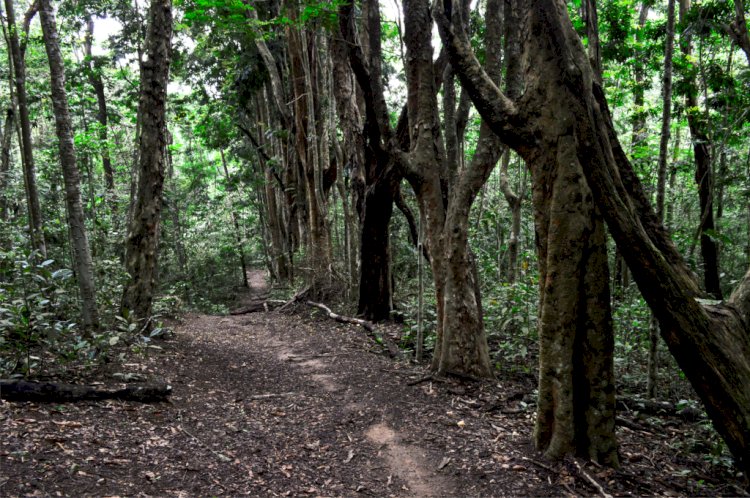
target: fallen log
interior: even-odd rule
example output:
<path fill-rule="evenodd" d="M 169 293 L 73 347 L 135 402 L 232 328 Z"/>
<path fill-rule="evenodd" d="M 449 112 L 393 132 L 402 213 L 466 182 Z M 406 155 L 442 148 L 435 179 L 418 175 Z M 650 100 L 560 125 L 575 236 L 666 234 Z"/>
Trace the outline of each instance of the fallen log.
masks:
<path fill-rule="evenodd" d="M 73 402 L 87 400 L 98 400 L 115 399 L 147 403 L 154 402 L 166 401 L 172 390 L 171 386 L 165 383 L 133 384 L 121 389 L 111 390 L 94 388 L 89 386 L 85 386 L 52 382 L 40 382 L 12 379 L 1 379 L 0 384 L 0 399 L 9 401 L 62 402 Z"/>
<path fill-rule="evenodd" d="M 340 315 L 335 313 L 324 304 L 314 302 L 307 300 L 306 305 L 317 308 L 325 312 L 328 317 L 338 322 L 352 324 L 360 326 L 365 329 L 372 338 L 382 347 L 386 350 L 391 358 L 401 358 L 402 354 L 399 348 L 388 338 L 382 334 L 380 334 L 372 323 L 362 319 Z"/>

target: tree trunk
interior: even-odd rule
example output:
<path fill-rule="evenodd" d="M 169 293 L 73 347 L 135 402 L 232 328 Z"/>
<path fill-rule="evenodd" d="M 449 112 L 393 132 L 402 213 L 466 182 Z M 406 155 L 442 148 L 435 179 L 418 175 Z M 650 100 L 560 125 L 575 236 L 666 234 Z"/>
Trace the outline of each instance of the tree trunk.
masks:
<path fill-rule="evenodd" d="M 334 80 L 344 107 L 339 110 L 351 141 L 347 160 L 352 173 L 352 181 L 360 217 L 360 241 L 359 248 L 360 262 L 358 312 L 370 321 L 379 321 L 388 319 L 393 308 L 392 297 L 393 288 L 391 271 L 390 238 L 389 230 L 395 196 L 402 177 L 400 170 L 393 165 L 393 157 L 384 149 L 382 141 L 388 142 L 393 135 L 389 125 L 383 96 L 379 6 L 375 0 L 363 3 L 363 14 L 366 36 L 367 55 L 360 52 L 353 63 L 361 66 L 351 69 L 360 71 L 356 76 L 368 105 L 364 125 L 364 134 L 358 131 L 360 118 L 351 86 L 348 82 L 349 75 L 340 75 Z M 349 24 L 351 12 L 347 11 L 342 29 L 349 40 L 353 39 L 354 27 Z M 346 56 L 347 46 L 334 44 L 334 50 L 341 52 L 337 57 Z"/>
<path fill-rule="evenodd" d="M 12 98 L 6 111 L 6 115 L 2 135 L 0 142 L 0 220 L 5 221 L 9 220 L 9 201 L 7 189 L 10 177 L 11 169 L 11 158 L 10 151 L 12 144 L 12 138 L 15 128 L 15 113 L 13 100 Z"/>
<path fill-rule="evenodd" d="M 125 287 L 122 304 L 124 314 L 128 309 L 137 320 L 147 321 L 150 317 L 156 282 L 156 272 L 158 257 L 158 240 L 164 179 L 166 132 L 166 109 L 167 89 L 171 51 L 172 19 L 171 0 L 152 0 L 149 12 L 149 23 L 146 44 L 147 59 L 141 65 L 141 88 L 139 106 L 139 114 L 141 129 L 139 143 L 139 170 L 138 187 L 126 245 L 126 267 L 131 279 Z"/>
<path fill-rule="evenodd" d="M 27 200 L 31 246 L 45 258 L 47 254 L 41 214 L 41 208 L 37 188 L 30 120 L 26 89 L 26 71 L 24 58 L 25 46 L 19 39 L 19 31 L 28 36 L 28 26 L 38 7 L 37 2 L 33 3 L 25 17 L 24 31 L 19 30 L 16 21 L 13 0 L 5 0 L 8 29 L 8 41 L 13 63 L 13 73 L 15 77 L 15 87 L 21 133 L 21 155 L 23 167 L 24 183 Z"/>
<path fill-rule="evenodd" d="M 229 203 L 230 211 L 230 216 L 234 229 L 235 240 L 239 256 L 241 272 L 242 272 L 243 285 L 245 288 L 249 288 L 248 275 L 248 269 L 246 261 L 246 257 L 243 245 L 242 235 L 238 219 L 238 213 L 234 210 L 230 199 Z M 220 149 L 220 154 L 224 175 L 229 184 L 230 178 L 224 151 Z"/>
<path fill-rule="evenodd" d="M 66 194 L 66 203 L 72 250 L 73 265 L 77 280 L 82 302 L 83 329 L 90 332 L 98 328 L 99 322 L 93 273 L 93 265 L 86 230 L 80 190 L 80 177 L 76 161 L 72 127 L 65 86 L 64 64 L 60 50 L 54 12 L 49 0 L 38 0 L 43 34 L 50 70 L 52 101 Z"/>
<path fill-rule="evenodd" d="M 114 173 L 109 152 L 108 135 L 108 115 L 106 98 L 104 86 L 100 72 L 93 61 L 91 48 L 92 44 L 94 28 L 94 22 L 90 17 L 87 21 L 87 28 L 85 40 L 85 53 L 88 65 L 87 70 L 89 82 L 94 90 L 97 101 L 97 120 L 99 124 L 98 134 L 100 143 L 103 169 L 104 170 L 106 187 L 110 194 L 115 190 Z"/>
<path fill-rule="evenodd" d="M 505 44 L 506 92 L 510 98 L 517 98 L 523 90 L 523 84 L 520 61 L 520 31 L 517 0 L 504 0 L 505 34 Z M 510 186 L 508 178 L 508 169 L 511 157 L 511 151 L 507 150 L 503 156 L 500 174 L 500 183 L 502 191 L 511 213 L 511 229 L 508 244 L 508 283 L 514 284 L 518 276 L 518 258 L 522 200 L 525 194 L 524 189 L 518 193 L 513 192 Z M 494 75 L 487 73 L 491 78 L 496 79 Z"/>
<path fill-rule="evenodd" d="M 675 0 L 668 0 L 667 13 L 667 28 L 665 44 L 665 64 L 663 76 L 662 95 L 662 119 L 659 154 L 657 169 L 657 179 L 656 212 L 660 222 L 664 222 L 668 150 L 671 133 L 672 89 L 672 77 L 675 19 Z M 656 394 L 658 367 L 658 347 L 659 333 L 658 322 L 652 314 L 649 329 L 648 372 L 646 393 L 649 398 L 654 398 Z"/>
<path fill-rule="evenodd" d="M 315 82 L 320 76 L 317 70 L 316 58 L 317 50 L 314 33 L 307 28 L 287 27 L 287 36 L 290 64 L 290 74 L 293 92 L 295 144 L 304 184 L 307 213 L 307 222 L 306 226 L 308 235 L 307 254 L 310 265 L 309 283 L 313 289 L 313 295 L 320 297 L 320 292 L 324 292 L 331 277 L 331 248 L 326 216 L 326 207 L 323 192 L 321 154 L 329 152 L 320 150 L 316 125 L 319 111 Z M 297 7 L 292 4 L 290 13 L 297 17 Z"/>
<path fill-rule="evenodd" d="M 568 108 L 575 158 L 580 164 L 597 206 L 606 220 L 612 235 L 623 254 L 644 297 L 660 322 L 662 336 L 703 402 L 709 415 L 735 457 L 738 465 L 746 474 L 750 473 L 750 373 L 750 272 L 747 273 L 729 299 L 722 305 L 703 305 L 695 299 L 701 295 L 697 281 L 656 216 L 618 140 L 602 88 L 595 81 L 581 43 L 572 26 L 564 2 L 557 0 L 536 0 L 532 2 L 529 28 L 536 36 L 526 41 L 531 46 L 535 41 L 554 51 L 539 68 L 548 75 L 548 85 L 566 93 L 566 98 L 554 100 Z M 533 116 L 488 84 L 464 45 L 450 42 L 452 61 L 463 61 L 462 82 L 468 87 L 481 115 L 490 121 L 495 132 L 503 136 L 523 153 L 536 149 L 533 137 L 522 125 Z M 452 33 L 442 23 L 441 34 L 450 41 Z"/>
<path fill-rule="evenodd" d="M 720 283 L 717 245 L 710 233 L 715 230 L 713 207 L 713 190 L 712 143 L 707 131 L 707 125 L 698 104 L 698 94 L 696 78 L 688 75 L 687 80 L 685 100 L 687 118 L 693 144 L 695 167 L 695 180 L 698 187 L 701 212 L 699 227 L 701 253 L 703 261 L 704 283 L 706 291 L 716 299 L 723 299 Z M 682 53 L 688 58 L 692 52 L 692 37 L 688 32 L 684 32 L 680 41 Z M 691 6 L 691 0 L 680 0 L 680 21 L 683 23 Z"/>
<path fill-rule="evenodd" d="M 734 0 L 735 14 L 735 19 L 726 29 L 732 39 L 742 50 L 747 58 L 748 64 L 750 67 L 750 35 L 745 16 L 744 0 Z"/>
<path fill-rule="evenodd" d="M 534 443 L 549 457 L 558 458 L 571 452 L 604 464 L 618 465 L 614 425 L 613 337 L 608 284 L 609 280 L 604 225 L 593 204 L 592 195 L 584 179 L 582 161 L 577 157 L 578 143 L 573 132 L 577 117 L 568 103 L 577 96 L 558 78 L 556 62 L 559 56 L 556 40 L 550 41 L 542 18 L 548 2 L 533 2 L 518 7 L 521 26 L 525 81 L 522 106 L 498 91 L 476 61 L 465 33 L 447 20 L 441 10 L 436 11 L 439 27 L 453 64 L 481 115 L 493 129 L 526 160 L 531 169 L 534 182 L 533 196 L 540 268 L 540 366 L 539 401 Z M 589 58 L 580 46 L 578 64 L 590 68 Z M 553 9 L 566 9 L 558 3 Z"/>

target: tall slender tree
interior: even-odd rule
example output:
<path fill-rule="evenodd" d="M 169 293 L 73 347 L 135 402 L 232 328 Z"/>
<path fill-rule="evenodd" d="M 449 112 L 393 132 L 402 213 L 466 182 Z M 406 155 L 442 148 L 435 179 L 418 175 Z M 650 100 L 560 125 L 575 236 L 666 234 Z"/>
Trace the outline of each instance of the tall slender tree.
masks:
<path fill-rule="evenodd" d="M 65 85 L 64 61 L 61 53 L 54 12 L 50 0 L 37 0 L 39 4 L 39 13 L 50 72 L 52 100 L 60 158 L 65 185 L 66 201 L 74 268 L 82 302 L 82 315 L 84 328 L 89 331 L 96 329 L 99 325 L 92 260 L 86 230 L 80 190 L 80 176 L 76 160 L 72 127 Z"/>
<path fill-rule="evenodd" d="M 685 101 L 686 113 L 692 141 L 695 166 L 695 181 L 698 186 L 700 206 L 701 210 L 698 229 L 703 265 L 704 284 L 707 292 L 717 299 L 722 299 L 723 295 L 720 282 L 718 251 L 718 247 L 712 233 L 715 229 L 714 214 L 714 196 L 713 145 L 704 113 L 699 105 L 698 97 L 699 93 L 696 75 L 695 62 L 691 60 L 689 70 L 685 77 Z M 692 42 L 692 34 L 686 27 L 686 18 L 692 4 L 691 0 L 679 0 L 679 11 L 680 21 L 683 26 L 683 31 L 680 38 L 680 47 L 683 55 L 690 60 L 693 51 Z"/>

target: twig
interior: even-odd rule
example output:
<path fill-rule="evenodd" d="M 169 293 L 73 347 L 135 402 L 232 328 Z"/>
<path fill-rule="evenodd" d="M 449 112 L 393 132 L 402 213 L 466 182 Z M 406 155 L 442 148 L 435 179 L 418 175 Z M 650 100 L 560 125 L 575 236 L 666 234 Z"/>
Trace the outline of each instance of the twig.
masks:
<path fill-rule="evenodd" d="M 275 398 L 282 397 L 287 397 L 297 395 L 297 393 L 293 392 L 288 392 L 284 393 L 271 393 L 261 394 L 249 396 L 249 400 L 259 400 Z"/>
<path fill-rule="evenodd" d="M 613 498 L 612 495 L 608 494 L 604 489 L 590 474 L 585 471 L 577 459 L 574 459 L 573 461 L 579 472 L 602 496 L 604 498 Z"/>

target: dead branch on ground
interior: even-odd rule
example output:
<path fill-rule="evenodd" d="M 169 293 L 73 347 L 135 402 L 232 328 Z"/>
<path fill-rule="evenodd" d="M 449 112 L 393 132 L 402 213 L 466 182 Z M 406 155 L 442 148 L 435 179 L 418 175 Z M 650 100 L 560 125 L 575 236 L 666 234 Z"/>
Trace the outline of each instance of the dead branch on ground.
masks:
<path fill-rule="evenodd" d="M 340 315 L 335 313 L 324 304 L 313 302 L 308 300 L 306 303 L 307 305 L 324 311 L 328 317 L 338 322 L 352 324 L 360 326 L 365 329 L 372 338 L 387 351 L 390 357 L 395 358 L 401 358 L 401 352 L 397 346 L 384 335 L 379 333 L 375 327 L 371 322 L 362 319 Z"/>

